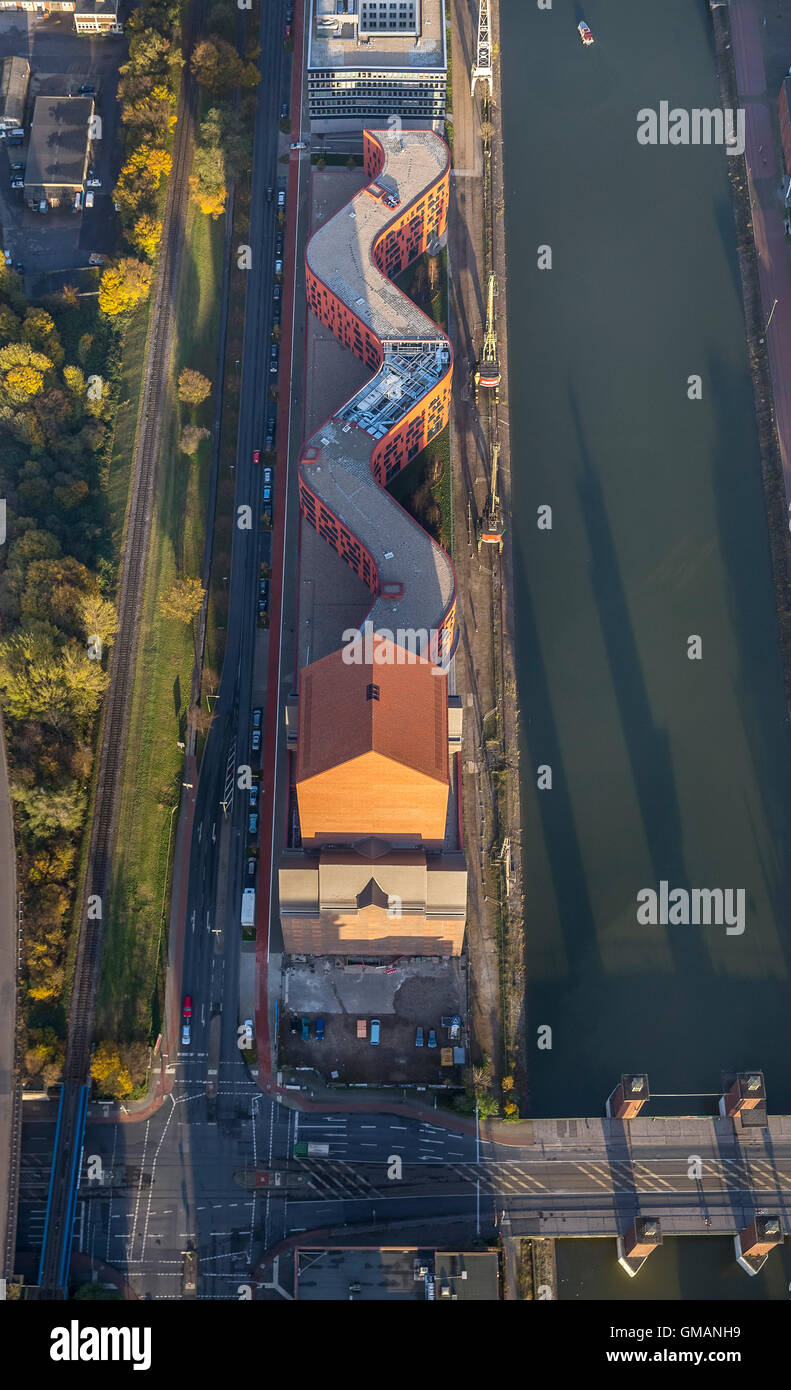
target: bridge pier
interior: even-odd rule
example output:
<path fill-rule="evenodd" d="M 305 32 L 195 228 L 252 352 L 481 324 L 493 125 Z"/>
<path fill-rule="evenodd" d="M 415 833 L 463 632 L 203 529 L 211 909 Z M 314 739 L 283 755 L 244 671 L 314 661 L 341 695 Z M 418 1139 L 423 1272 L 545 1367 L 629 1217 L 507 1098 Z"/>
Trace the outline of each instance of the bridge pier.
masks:
<path fill-rule="evenodd" d="M 662 1244 L 661 1222 L 656 1218 L 638 1217 L 624 1236 L 617 1236 L 618 1262 L 630 1277 L 634 1277 L 639 1271 L 652 1251 Z"/>
<path fill-rule="evenodd" d="M 719 1100 L 719 1110 L 722 1117 L 734 1119 L 740 1117 L 746 1112 L 765 1107 L 766 1095 L 763 1072 L 757 1070 L 739 1073 L 730 1087 Z"/>
<path fill-rule="evenodd" d="M 605 1110 L 609 1118 L 630 1120 L 636 1118 L 650 1097 L 647 1074 L 623 1075 L 620 1082 L 606 1101 Z"/>
<path fill-rule="evenodd" d="M 762 1268 L 771 1249 L 782 1243 L 784 1239 L 780 1217 L 776 1214 L 756 1215 L 751 1223 L 734 1237 L 737 1262 L 749 1275 L 757 1275 Z"/>

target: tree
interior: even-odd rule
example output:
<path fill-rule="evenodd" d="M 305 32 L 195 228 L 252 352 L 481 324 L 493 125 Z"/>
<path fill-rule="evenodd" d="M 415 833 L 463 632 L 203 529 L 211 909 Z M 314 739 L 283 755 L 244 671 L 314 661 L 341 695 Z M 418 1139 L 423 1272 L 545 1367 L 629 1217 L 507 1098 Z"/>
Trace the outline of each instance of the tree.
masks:
<path fill-rule="evenodd" d="M 192 170 L 189 182 L 191 197 L 203 213 L 210 216 L 215 220 L 224 212 L 227 197 L 225 152 L 223 146 L 223 122 L 219 109 L 212 107 L 199 127 L 199 138 L 194 152 Z"/>
<path fill-rule="evenodd" d="M 199 578 L 184 577 L 174 580 L 169 590 L 160 600 L 160 609 L 164 617 L 187 623 L 192 621 L 200 609 L 206 593 Z"/>
<path fill-rule="evenodd" d="M 197 453 L 201 440 L 210 438 L 210 431 L 204 427 L 200 427 L 190 424 L 183 428 L 179 444 L 179 450 L 189 456 L 193 456 Z"/>
<path fill-rule="evenodd" d="M 226 95 L 241 84 L 243 73 L 243 64 L 235 48 L 232 44 L 216 35 L 199 43 L 193 53 L 191 63 L 192 72 L 198 85 L 214 95 Z"/>
<path fill-rule="evenodd" d="M 195 405 L 201 404 L 209 395 L 211 391 L 211 381 L 199 371 L 185 367 L 181 371 L 178 382 L 178 398 L 183 402 Z"/>
<path fill-rule="evenodd" d="M 86 387 L 85 377 L 82 368 L 68 365 L 63 368 L 63 375 L 64 381 L 72 397 L 82 402 L 85 395 Z"/>
<path fill-rule="evenodd" d="M 49 841 L 54 833 L 75 834 L 81 827 L 84 820 L 87 797 L 84 789 L 73 783 L 59 789 L 47 789 L 45 793 L 38 787 L 27 788 L 17 783 L 11 783 L 10 790 L 12 798 L 21 809 L 23 833 L 34 841 Z"/>
<path fill-rule="evenodd" d="M 32 307 L 26 313 L 21 332 L 23 340 L 30 344 L 33 348 L 47 355 L 54 366 L 58 367 L 62 365 L 64 358 L 64 352 L 52 318 L 45 309 Z"/>
<path fill-rule="evenodd" d="M 147 297 L 151 288 L 152 267 L 131 257 L 124 257 L 115 265 L 108 266 L 102 274 L 99 292 L 99 309 L 108 316 L 112 317 L 129 310 Z"/>
<path fill-rule="evenodd" d="M 53 361 L 44 354 L 36 351 L 28 342 L 11 342 L 0 349 L 0 368 L 3 390 L 10 401 L 22 405 L 43 390 L 45 373 L 51 369 Z"/>
<path fill-rule="evenodd" d="M 150 259 L 154 259 L 161 240 L 162 228 L 162 222 L 145 211 L 137 217 L 130 233 L 130 240 L 134 246 Z"/>
<path fill-rule="evenodd" d="M 90 644 L 94 638 L 98 638 L 102 646 L 110 646 L 118 628 L 118 616 L 114 604 L 99 593 L 85 594 L 81 602 L 80 609 L 84 631 L 87 640 Z"/>
<path fill-rule="evenodd" d="M 61 729 L 68 727 L 70 716 L 69 700 L 61 679 L 59 661 L 55 652 L 52 637 L 47 631 L 16 632 L 0 643 L 0 691 L 7 716 L 14 721 L 37 720 Z"/>
<path fill-rule="evenodd" d="M 91 1074 L 95 1082 L 98 1094 L 121 1100 L 129 1096 L 133 1087 L 131 1075 L 122 1062 L 117 1044 L 105 1041 L 99 1043 L 95 1050 L 91 1065 Z"/>

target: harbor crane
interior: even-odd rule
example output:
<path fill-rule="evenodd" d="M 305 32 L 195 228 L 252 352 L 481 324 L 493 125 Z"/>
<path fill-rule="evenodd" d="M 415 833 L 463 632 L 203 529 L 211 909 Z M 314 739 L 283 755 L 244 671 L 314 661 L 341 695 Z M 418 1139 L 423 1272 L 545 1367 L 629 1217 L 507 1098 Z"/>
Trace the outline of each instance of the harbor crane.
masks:
<path fill-rule="evenodd" d="M 479 553 L 483 544 L 497 545 L 498 552 L 502 552 L 505 527 L 502 508 L 497 491 L 497 477 L 500 448 L 500 444 L 496 443 L 493 448 L 491 482 L 490 491 L 485 510 L 479 521 L 477 546 Z"/>
<path fill-rule="evenodd" d="M 471 96 L 475 94 L 476 84 L 480 81 L 486 83 L 488 87 L 488 94 L 491 98 L 493 86 L 493 76 L 491 54 L 491 44 L 490 5 L 489 0 L 479 0 L 478 31 L 477 35 L 476 56 L 471 75 Z"/>
<path fill-rule="evenodd" d="M 486 323 L 482 353 L 474 374 L 475 390 L 475 399 L 477 403 L 479 388 L 493 389 L 495 402 L 499 399 L 500 372 L 498 360 L 494 315 L 494 299 L 496 292 L 495 275 L 489 277 L 488 287 Z"/>

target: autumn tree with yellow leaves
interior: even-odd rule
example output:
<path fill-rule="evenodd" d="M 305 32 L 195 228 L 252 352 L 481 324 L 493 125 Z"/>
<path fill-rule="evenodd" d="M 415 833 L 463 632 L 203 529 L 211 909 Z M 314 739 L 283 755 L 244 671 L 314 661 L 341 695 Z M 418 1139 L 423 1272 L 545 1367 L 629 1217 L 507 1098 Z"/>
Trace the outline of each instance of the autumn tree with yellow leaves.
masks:
<path fill-rule="evenodd" d="M 99 291 L 99 309 L 111 318 L 134 307 L 149 295 L 152 278 L 152 266 L 130 257 L 123 257 L 116 264 L 108 266 L 102 274 Z"/>

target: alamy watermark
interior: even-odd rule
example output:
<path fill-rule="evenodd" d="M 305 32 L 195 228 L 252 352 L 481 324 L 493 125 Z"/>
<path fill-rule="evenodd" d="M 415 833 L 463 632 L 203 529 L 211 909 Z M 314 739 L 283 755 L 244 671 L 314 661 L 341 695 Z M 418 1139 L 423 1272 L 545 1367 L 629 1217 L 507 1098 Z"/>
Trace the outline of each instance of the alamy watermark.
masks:
<path fill-rule="evenodd" d="M 452 640 L 452 635 L 448 629 L 423 629 L 399 628 L 394 631 L 366 621 L 361 628 L 345 629 L 342 635 L 343 648 L 342 659 L 347 665 L 394 665 L 413 664 L 422 660 L 430 662 L 435 667 L 442 667 L 449 659 Z"/>
<path fill-rule="evenodd" d="M 726 935 L 742 935 L 745 929 L 745 904 L 746 894 L 744 889 L 701 888 L 697 889 L 670 888 L 667 880 L 659 882 L 659 891 L 646 887 L 637 892 L 637 920 L 640 925 L 707 925 L 726 926 Z"/>
<path fill-rule="evenodd" d="M 643 108 L 637 112 L 637 142 L 642 145 L 724 145 L 728 154 L 734 156 L 743 154 L 745 149 L 745 109 L 719 108 L 671 108 L 668 100 L 659 102 L 659 109 Z"/>

